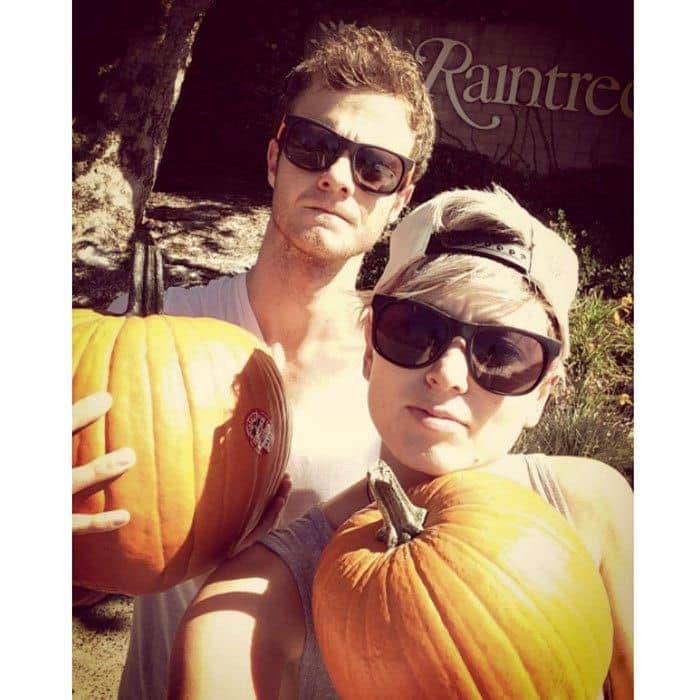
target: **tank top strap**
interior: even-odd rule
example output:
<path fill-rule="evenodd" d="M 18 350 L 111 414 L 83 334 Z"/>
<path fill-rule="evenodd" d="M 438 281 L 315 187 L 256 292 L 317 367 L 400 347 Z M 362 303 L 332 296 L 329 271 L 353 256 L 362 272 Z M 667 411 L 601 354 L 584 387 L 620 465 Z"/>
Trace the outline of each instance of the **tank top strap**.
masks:
<path fill-rule="evenodd" d="M 535 454 L 525 454 L 523 455 L 532 489 L 544 498 L 565 517 L 570 524 L 574 524 L 571 514 L 557 477 L 550 467 L 546 455 L 540 453 Z"/>
<path fill-rule="evenodd" d="M 532 489 L 544 498 L 565 517 L 568 522 L 573 526 L 574 522 L 557 477 L 550 467 L 546 455 L 541 453 L 523 455 Z M 612 688 L 609 673 L 605 680 L 600 696 L 605 700 L 612 700 Z"/>

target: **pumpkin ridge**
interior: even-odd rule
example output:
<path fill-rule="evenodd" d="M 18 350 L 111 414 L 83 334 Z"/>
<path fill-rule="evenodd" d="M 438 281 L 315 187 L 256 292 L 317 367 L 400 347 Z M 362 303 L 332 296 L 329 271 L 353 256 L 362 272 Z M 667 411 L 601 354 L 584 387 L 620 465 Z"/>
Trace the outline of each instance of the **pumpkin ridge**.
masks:
<path fill-rule="evenodd" d="M 536 599 L 537 592 L 510 571 L 506 570 L 499 562 L 495 561 L 479 549 L 472 541 L 467 542 L 442 528 L 440 539 L 449 539 L 472 551 L 478 558 L 494 571 L 499 572 L 511 582 L 515 584 L 523 597 L 527 598 L 530 604 L 529 609 L 531 614 L 537 613 L 539 617 L 553 633 L 558 642 L 556 649 L 564 649 L 571 667 L 577 671 L 578 687 L 586 688 L 586 675 L 578 660 L 571 650 L 570 645 L 566 643 L 559 628 L 551 623 L 550 618 L 539 606 Z M 486 610 L 496 626 L 503 632 L 508 644 L 512 643 L 501 622 L 494 618 L 490 610 L 476 592 L 472 591 Z M 521 659 L 530 679 L 533 678 L 529 667 L 522 658 L 519 651 L 513 646 L 515 652 Z M 570 607 L 566 609 L 573 617 L 581 620 L 581 616 L 576 608 Z M 540 635 L 547 648 L 551 649 L 552 645 Z M 581 627 L 585 632 L 587 628 L 585 618 Z M 555 654 L 558 659 L 564 660 L 560 654 Z"/>
<path fill-rule="evenodd" d="M 271 398 L 274 402 L 275 415 L 287 416 L 281 425 L 275 425 L 275 454 L 278 456 L 283 454 L 284 459 L 277 459 L 272 462 L 275 466 L 274 478 L 266 482 L 267 497 L 265 502 L 267 502 L 275 495 L 287 466 L 289 455 L 289 434 L 291 430 L 291 423 L 292 417 L 286 399 L 285 390 L 272 356 L 265 350 L 264 358 L 254 354 L 256 358 L 256 362 L 266 383 L 274 387 L 275 391 L 271 391 Z M 286 445 L 286 449 L 279 451 L 279 445 Z"/>
<path fill-rule="evenodd" d="M 264 512 L 264 508 L 274 496 L 281 481 L 282 476 L 287 467 L 288 455 L 288 449 L 284 460 L 271 460 L 273 454 L 278 454 L 279 441 L 286 437 L 278 432 L 281 427 L 274 424 L 275 432 L 272 449 L 269 458 L 260 462 L 261 466 L 265 466 L 266 471 L 270 469 L 271 465 L 275 466 L 272 479 L 264 479 L 260 470 L 256 470 L 256 490 L 262 486 L 262 493 L 257 496 L 255 503 L 261 512 L 256 521 L 256 523 Z M 265 385 L 274 385 L 279 387 L 279 399 L 284 399 L 284 388 L 275 373 L 277 367 L 268 351 L 262 347 L 253 352 L 251 356 L 255 364 L 258 375 L 263 378 Z M 280 400 L 276 409 L 280 415 L 291 415 L 287 408 Z"/>
<path fill-rule="evenodd" d="M 552 523 L 552 519 L 530 513 L 524 512 L 521 508 L 504 506 L 499 506 L 499 515 L 517 518 L 525 525 L 536 527 L 543 531 L 570 554 L 579 554 L 585 552 L 595 566 L 593 559 L 590 553 L 579 539 L 578 535 L 572 526 L 564 519 L 567 528 L 563 528 L 562 523 L 557 523 L 556 528 Z M 484 503 L 473 503 L 455 504 L 441 509 L 441 514 L 450 514 L 456 511 L 475 513 L 489 513 L 493 508 Z M 552 509 L 552 513 L 561 516 L 545 499 L 544 503 Z M 475 527 L 461 522 L 459 527 Z M 568 530 L 568 536 L 561 532 L 562 528 Z M 540 494 L 531 493 L 541 499 Z M 570 534 L 575 535 L 573 539 Z"/>
<path fill-rule="evenodd" d="M 478 546 L 478 541 L 470 538 L 468 542 L 451 532 L 451 528 L 473 532 L 480 536 L 483 532 L 482 528 L 469 523 L 442 523 L 441 536 L 467 545 L 497 567 L 518 584 L 530 596 L 533 591 L 530 584 L 523 581 L 521 577 L 515 577 L 494 560 Z M 577 541 L 566 537 L 562 542 L 557 541 L 557 544 L 561 545 L 569 559 L 570 566 L 576 561 L 576 557 L 585 553 L 590 561 L 592 569 L 597 569 L 585 547 Z M 566 611 L 577 620 L 579 629 L 586 630 L 589 626 L 589 618 L 578 609 L 567 605 Z M 517 514 L 519 519 L 528 523 L 532 523 L 542 531 L 549 535 L 549 531 L 543 528 L 539 519 L 533 518 L 528 514 Z M 582 577 L 590 578 L 585 571 L 580 571 L 581 567 L 577 566 L 578 572 Z M 548 616 L 542 611 L 543 618 L 549 620 Z M 514 522 L 517 527 L 522 523 Z"/>
<path fill-rule="evenodd" d="M 238 469 L 234 468 L 222 470 L 224 477 L 224 483 L 217 491 L 221 505 L 226 501 L 226 495 L 237 486 L 241 475 Z M 251 486 L 248 490 L 249 496 L 240 520 L 236 525 L 239 531 L 234 536 L 240 541 L 244 531 L 245 523 L 249 522 L 250 516 L 251 502 L 255 496 L 254 477 Z M 211 376 L 217 376 L 217 368 L 219 364 L 212 345 L 207 344 L 205 348 L 209 363 L 209 371 Z M 221 388 L 221 392 L 228 391 L 231 383 L 237 381 L 243 375 L 242 367 L 236 377 L 227 377 L 225 382 L 217 383 Z M 215 528 L 219 532 L 224 531 L 226 513 L 224 508 L 218 507 L 219 518 Z M 224 320 L 214 319 L 218 323 L 224 324 L 228 330 L 235 332 L 235 328 Z M 230 458 L 225 460 L 229 467 L 237 467 L 236 461 Z M 228 546 L 233 545 L 234 533 L 229 533 L 229 539 Z M 193 326 L 197 325 L 199 319 L 193 317 L 190 322 Z M 228 452 L 229 448 L 228 442 L 224 441 L 224 449 Z M 234 352 L 226 347 L 227 353 Z M 257 468 L 251 471 L 257 474 Z"/>
<path fill-rule="evenodd" d="M 108 325 L 100 323 L 96 324 L 95 331 L 90 334 L 90 339 L 84 350 L 81 361 L 74 376 L 84 376 L 85 368 L 82 359 L 86 356 L 95 358 L 94 346 L 101 341 L 106 346 L 102 359 L 107 358 L 107 362 L 99 364 L 98 383 L 94 383 L 96 373 L 94 368 L 98 365 L 93 365 L 88 375 L 93 381 L 86 394 L 90 394 L 97 390 L 110 391 L 110 383 L 114 358 L 114 349 L 124 326 L 124 319 L 118 317 L 115 322 Z M 98 454 L 112 451 L 122 445 L 112 445 L 109 439 L 109 426 L 112 418 L 108 410 L 104 416 L 93 423 L 94 436 L 100 435 L 100 445 L 98 449 Z M 110 485 L 100 484 L 93 495 L 99 505 L 95 512 L 102 512 L 106 510 L 113 510 Z M 105 343 L 104 339 L 108 339 L 109 343 Z M 88 426 L 87 430 L 90 430 L 92 426 Z"/>
<path fill-rule="evenodd" d="M 192 437 L 191 444 L 191 462 L 186 472 L 196 474 L 192 482 L 192 523 L 187 536 L 180 547 L 187 546 L 187 556 L 182 559 L 185 563 L 186 579 L 191 573 L 191 565 L 192 553 L 195 549 L 198 541 L 197 536 L 197 486 L 201 477 L 196 471 L 197 462 L 196 447 L 198 436 L 198 429 L 192 399 L 194 389 L 189 374 L 186 370 L 185 354 L 182 349 L 181 339 L 178 334 L 178 328 L 184 326 L 191 326 L 183 317 L 161 316 L 171 334 L 173 346 L 177 357 L 177 362 L 187 408 L 187 416 L 189 424 L 189 433 Z M 165 557 L 165 547 L 163 542 L 163 551 Z"/>
<path fill-rule="evenodd" d="M 109 359 L 107 365 L 106 386 L 106 390 L 111 393 L 111 380 L 113 373 L 115 358 L 115 349 L 121 333 L 126 322 L 126 317 L 119 316 L 115 325 L 115 330 L 109 352 L 105 354 Z M 105 414 L 104 421 L 104 437 L 103 452 L 105 453 L 121 447 L 121 445 L 113 445 L 107 440 L 110 432 L 109 428 L 112 418 L 109 411 Z M 111 493 L 109 489 L 103 489 L 103 511 L 114 509 L 111 500 Z"/>
<path fill-rule="evenodd" d="M 372 576 L 378 565 L 382 563 L 377 557 L 370 557 L 366 560 L 364 568 L 358 560 L 353 557 L 349 557 L 352 564 L 353 573 L 352 577 L 345 580 L 345 585 L 349 585 L 351 590 L 361 593 L 355 597 L 353 607 L 347 609 L 345 616 L 346 619 L 344 639 L 353 639 L 356 633 L 357 623 L 360 618 L 358 613 L 361 606 L 363 597 L 361 594 L 368 586 Z M 335 587 L 338 582 L 332 568 L 327 569 L 331 576 Z M 345 668 L 345 677 L 349 677 L 347 667 Z M 341 658 L 348 659 L 348 655 L 341 655 Z M 340 583 L 343 584 L 342 578 Z"/>
<path fill-rule="evenodd" d="M 223 471 L 224 477 L 224 482 L 222 487 L 219 491 L 220 502 L 222 506 L 226 501 L 228 493 L 235 489 L 236 484 L 240 476 L 238 469 L 227 469 Z M 221 506 L 219 509 L 219 521 L 217 524 L 217 530 L 221 531 L 224 529 L 225 509 Z M 216 360 L 212 353 L 212 348 L 207 345 L 207 352 L 212 372 L 216 364 Z M 242 525 L 248 521 L 250 504 L 248 505 L 241 521 Z M 229 548 L 233 543 L 233 533 L 229 533 L 229 541 L 227 545 Z M 236 536 L 240 542 L 242 530 Z M 251 498 L 255 490 L 251 489 Z M 234 463 L 230 460 L 229 464 Z"/>
<path fill-rule="evenodd" d="M 430 545 L 428 541 L 418 539 L 415 544 L 425 549 L 426 559 L 432 557 L 446 563 L 441 571 L 447 570 L 452 578 L 466 590 L 466 595 L 471 596 L 474 603 L 491 622 L 498 631 L 500 643 L 511 651 L 511 661 L 517 660 L 529 687 L 532 697 L 538 697 L 528 666 L 501 622 L 495 618 L 491 610 L 474 588 L 466 582 L 455 572 L 451 569 L 449 561 L 438 548 Z M 428 594 L 425 598 L 431 602 L 446 631 L 448 637 L 455 647 L 460 658 L 464 658 L 463 650 L 457 643 L 451 631 L 454 626 L 452 611 L 438 607 L 434 601 L 443 599 L 442 592 L 423 568 L 430 569 L 427 563 L 423 565 L 416 565 L 416 572 Z M 471 639 L 472 645 L 477 648 L 482 658 L 482 662 L 488 666 L 492 683 L 498 684 L 499 697 L 509 697 L 505 693 L 509 690 L 508 681 L 500 672 L 500 660 L 494 660 L 476 634 Z M 480 674 L 473 675 L 465 663 L 465 670 L 476 686 L 481 698 L 493 698 L 485 684 L 489 682 L 479 679 Z"/>
<path fill-rule="evenodd" d="M 84 354 L 94 335 L 97 331 L 99 326 L 97 322 L 91 323 L 90 318 L 81 324 L 83 326 L 93 325 L 91 332 L 84 328 L 76 329 L 76 326 L 73 326 L 72 335 L 72 348 L 73 352 L 72 363 L 72 376 L 75 378 L 76 370 L 79 366 Z M 76 330 L 79 331 L 76 338 Z M 75 350 L 77 346 L 79 349 Z"/>
<path fill-rule="evenodd" d="M 453 651 L 452 657 L 461 661 L 462 672 L 450 673 L 450 667 L 443 664 L 442 674 L 448 679 L 452 676 L 462 679 L 471 686 L 470 690 L 478 692 L 478 697 L 484 697 L 483 689 L 468 667 L 449 627 L 445 622 L 445 617 L 430 594 L 433 590 L 430 584 L 430 577 L 420 566 L 415 550 L 427 549 L 419 536 L 405 546 L 406 554 L 406 567 L 411 566 L 416 577 L 406 576 L 407 580 L 414 580 L 420 584 L 426 594 L 421 597 L 427 607 L 431 608 L 436 616 L 440 619 L 444 633 L 441 640 L 441 645 L 449 644 Z M 435 644 L 432 644 L 437 659 L 441 656 Z M 431 635 L 423 634 L 423 639 L 430 639 Z M 425 697 L 431 698 L 430 691 Z"/>
<path fill-rule="evenodd" d="M 83 398 L 95 391 L 109 389 L 109 380 L 111 376 L 111 365 L 114 346 L 121 329 L 123 323 L 113 324 L 107 330 L 104 325 L 98 322 L 89 334 L 73 373 L 73 399 Z M 99 439 L 98 455 L 114 448 L 107 444 L 108 426 L 111 415 L 107 414 L 79 431 L 77 439 L 77 458 L 85 449 L 89 454 L 89 459 L 79 459 L 82 462 L 92 458 L 93 444 Z M 92 488 L 90 498 L 94 505 L 92 512 L 103 512 L 106 508 L 108 488 L 101 484 Z M 96 365 L 93 351 L 93 346 L 110 337 L 106 330 L 113 334 L 106 355 L 109 359 L 109 363 Z M 87 386 L 76 385 L 76 378 L 88 377 Z M 95 366 L 99 370 L 97 379 L 99 383 L 95 384 Z"/>
<path fill-rule="evenodd" d="M 254 461 L 254 467 L 247 476 L 250 480 L 250 486 L 248 490 L 248 496 L 240 523 L 239 530 L 236 536 L 240 542 L 257 524 L 253 517 L 255 507 L 259 496 L 258 491 L 260 483 L 260 460 L 256 457 Z M 241 383 L 241 394 L 251 395 L 255 395 L 254 382 L 250 377 L 251 371 L 255 371 L 257 381 L 258 370 L 257 361 L 254 368 L 252 365 L 255 348 L 249 354 L 247 362 L 250 366 L 245 374 L 240 371 L 234 380 Z M 227 476 L 227 486 L 228 486 L 231 475 L 230 472 Z"/>
<path fill-rule="evenodd" d="M 148 421 L 145 408 L 150 402 L 152 391 L 146 360 L 147 350 L 146 319 L 120 316 L 105 319 L 101 325 L 108 326 L 116 322 L 118 326 L 108 357 L 109 366 L 107 390 L 115 398 L 112 408 L 105 416 L 105 434 L 108 438 L 103 451 L 111 451 L 125 444 L 131 445 L 138 456 L 138 461 L 133 470 L 104 491 L 115 504 L 120 502 L 122 490 L 130 491 L 132 480 L 152 479 L 151 473 L 154 467 L 152 421 Z M 131 522 L 123 529 L 115 533 L 116 541 L 123 541 L 128 550 L 148 540 L 148 525 L 147 509 L 139 507 L 132 514 Z M 152 575 L 152 560 L 148 559 L 134 569 L 134 576 L 139 586 Z M 133 392 L 143 399 L 137 404 L 144 409 L 134 414 Z M 123 585 L 120 571 L 116 577 L 115 588 Z M 132 387 L 132 391 L 124 391 L 125 385 Z M 134 390 L 134 382 L 139 383 Z"/>
<path fill-rule="evenodd" d="M 255 520 L 253 517 L 256 506 L 262 507 L 267 504 L 266 500 L 260 501 L 259 491 L 261 479 L 261 460 L 258 455 L 254 460 L 254 467 L 247 475 L 250 480 L 248 491 L 249 495 L 240 521 L 237 525 L 238 530 L 235 534 L 235 538 L 239 542 L 247 536 L 257 525 L 260 515 Z M 244 373 L 240 370 L 233 381 L 246 382 L 242 384 L 241 395 L 255 396 L 255 385 L 259 379 L 259 364 L 253 359 L 258 345 L 252 342 L 248 352 L 248 358 L 246 362 L 247 371 Z M 222 500 L 227 489 L 236 489 L 240 476 L 234 469 L 226 471 L 224 487 L 220 492 Z M 233 543 L 233 532 L 230 536 L 231 544 Z M 251 379 L 251 373 L 254 373 L 255 377 Z"/>
<path fill-rule="evenodd" d="M 158 447 L 160 440 L 158 435 L 159 426 L 156 420 L 157 414 L 155 403 L 156 399 L 155 393 L 152 389 L 154 382 L 152 355 L 149 330 L 152 320 L 161 320 L 153 317 L 148 317 L 143 319 L 145 331 L 145 363 L 148 380 L 146 384 L 148 388 L 153 438 L 152 443 L 152 458 L 154 469 L 156 504 L 158 519 L 151 519 L 158 529 L 154 534 L 162 556 L 158 564 L 159 569 L 163 569 L 166 558 L 163 530 L 161 523 L 162 514 L 160 494 L 162 490 L 160 476 L 162 464 Z"/>
<path fill-rule="evenodd" d="M 400 649 L 400 655 L 409 662 L 403 664 L 404 671 L 410 672 L 414 687 L 420 689 L 422 698 L 429 698 L 431 694 L 425 695 L 421 681 L 420 674 L 415 673 L 413 665 L 410 661 L 411 657 L 403 642 L 404 638 L 411 639 L 413 631 L 404 629 L 404 620 L 398 611 L 391 609 L 399 603 L 394 594 L 401 586 L 396 586 L 394 582 L 397 577 L 401 580 L 404 576 L 403 568 L 406 564 L 406 547 L 401 547 L 399 552 L 393 551 L 394 556 L 385 559 L 386 565 L 386 600 L 390 627 L 394 630 L 394 639 Z M 401 626 L 402 632 L 397 634 L 395 627 L 398 621 Z M 404 561 L 399 561 L 401 556 Z M 404 634 L 406 630 L 409 634 Z"/>
<path fill-rule="evenodd" d="M 372 628 L 373 617 L 372 602 L 372 596 L 358 596 L 358 608 L 363 602 L 364 613 L 363 618 L 357 617 L 364 620 L 364 649 L 371 650 Z M 369 651 L 364 657 L 364 667 L 365 673 L 369 681 L 369 686 L 374 686 L 373 664 L 368 662 Z M 375 570 L 377 567 L 371 565 L 367 568 Z M 382 571 L 381 566 L 377 570 Z M 371 579 L 369 585 L 372 584 Z"/>
<path fill-rule="evenodd" d="M 258 495 L 258 491 L 260 482 L 260 465 L 258 460 L 255 461 L 255 469 L 251 470 L 251 483 L 250 496 L 245 511 L 244 519 L 242 520 L 243 526 L 239 535 L 241 538 L 247 534 L 245 524 L 248 523 L 250 530 L 257 524 L 252 517 L 255 508 Z M 250 356 L 249 362 L 254 361 L 256 366 L 255 369 L 259 371 L 258 363 L 252 359 L 255 351 L 253 351 Z M 249 382 L 249 376 L 247 373 L 246 376 L 239 377 L 242 381 Z"/>

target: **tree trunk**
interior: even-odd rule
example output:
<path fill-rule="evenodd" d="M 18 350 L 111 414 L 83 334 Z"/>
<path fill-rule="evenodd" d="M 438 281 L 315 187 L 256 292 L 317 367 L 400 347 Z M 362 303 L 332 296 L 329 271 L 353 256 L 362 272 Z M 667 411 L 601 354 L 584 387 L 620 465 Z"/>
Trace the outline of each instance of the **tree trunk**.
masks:
<path fill-rule="evenodd" d="M 141 5 L 128 3 L 97 10 L 84 9 L 83 32 L 86 46 L 74 45 L 74 82 L 77 73 L 79 109 L 74 109 L 73 148 L 73 238 L 75 255 L 85 263 L 100 266 L 100 251 L 124 251 L 134 227 L 141 223 L 147 199 L 153 187 L 166 142 L 170 121 L 192 53 L 192 46 L 202 20 L 212 0 L 149 0 Z M 105 50 L 100 41 L 110 44 Z M 89 26 L 91 21 L 102 27 Z M 86 77 L 86 69 L 93 73 Z M 85 67 L 92 60 L 93 66 Z"/>

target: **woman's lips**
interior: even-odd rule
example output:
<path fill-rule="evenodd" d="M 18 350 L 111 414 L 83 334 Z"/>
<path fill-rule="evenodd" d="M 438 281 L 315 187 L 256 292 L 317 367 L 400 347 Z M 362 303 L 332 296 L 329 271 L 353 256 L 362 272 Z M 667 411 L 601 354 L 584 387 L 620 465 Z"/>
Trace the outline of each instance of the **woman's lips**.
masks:
<path fill-rule="evenodd" d="M 466 424 L 449 413 L 441 410 L 425 409 L 415 406 L 409 406 L 407 409 L 412 416 L 425 428 L 439 432 L 457 432 L 465 429 Z"/>

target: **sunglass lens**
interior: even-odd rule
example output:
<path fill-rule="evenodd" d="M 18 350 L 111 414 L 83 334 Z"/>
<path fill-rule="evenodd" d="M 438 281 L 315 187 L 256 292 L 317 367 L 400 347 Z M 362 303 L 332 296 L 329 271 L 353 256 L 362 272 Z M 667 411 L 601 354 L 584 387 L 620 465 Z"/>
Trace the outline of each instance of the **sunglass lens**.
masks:
<path fill-rule="evenodd" d="M 299 167 L 311 170 L 323 170 L 329 167 L 336 157 L 339 145 L 337 137 L 331 132 L 321 127 L 308 122 L 297 122 L 290 127 L 285 140 L 285 154 L 290 161 Z"/>
<path fill-rule="evenodd" d="M 472 343 L 472 371 L 477 382 L 484 389 L 502 394 L 523 394 L 532 389 L 540 379 L 545 361 L 544 349 L 536 339 L 518 332 L 482 329 L 474 337 Z"/>
<path fill-rule="evenodd" d="M 353 164 L 356 176 L 360 184 L 373 192 L 384 193 L 394 192 L 400 184 L 403 174 L 403 163 L 395 154 L 375 147 L 363 146 L 356 151 Z"/>
<path fill-rule="evenodd" d="M 426 364 L 434 360 L 446 343 L 448 330 L 442 319 L 428 310 L 409 301 L 400 301 L 391 304 L 381 311 L 376 321 L 375 344 L 379 353 L 393 363 L 407 367 L 415 367 Z"/>

